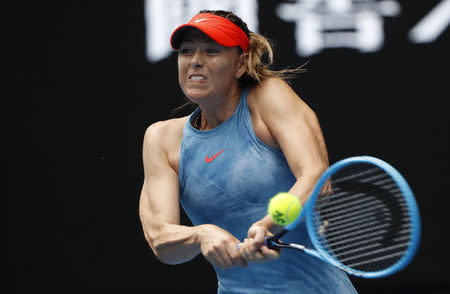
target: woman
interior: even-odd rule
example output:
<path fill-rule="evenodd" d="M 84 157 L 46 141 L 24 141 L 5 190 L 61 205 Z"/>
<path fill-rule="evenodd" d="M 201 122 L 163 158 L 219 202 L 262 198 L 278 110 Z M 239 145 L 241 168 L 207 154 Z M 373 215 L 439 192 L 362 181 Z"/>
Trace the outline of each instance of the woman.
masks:
<path fill-rule="evenodd" d="M 263 238 L 280 230 L 266 213 L 268 200 L 278 192 L 287 191 L 305 203 L 318 177 L 328 166 L 327 152 L 316 115 L 294 92 L 283 79 L 283 72 L 270 71 L 261 58 L 266 51 L 271 62 L 272 50 L 268 41 L 260 35 L 249 32 L 245 23 L 232 13 L 223 11 L 202 11 L 187 24 L 177 28 L 171 36 L 171 46 L 179 52 L 178 60 L 179 82 L 184 94 L 199 107 L 190 116 L 154 123 L 147 129 L 144 140 L 143 155 L 145 175 L 140 204 L 140 216 L 146 238 L 157 258 L 168 264 L 184 263 L 201 254 L 214 266 L 218 277 L 218 293 L 356 293 L 345 274 L 317 259 L 295 252 L 272 250 L 263 245 Z M 304 223 L 283 239 L 287 241 L 309 244 Z M 180 225 L 179 202 L 192 221 L 193 226 Z M 237 243 L 242 243 L 238 251 Z"/>

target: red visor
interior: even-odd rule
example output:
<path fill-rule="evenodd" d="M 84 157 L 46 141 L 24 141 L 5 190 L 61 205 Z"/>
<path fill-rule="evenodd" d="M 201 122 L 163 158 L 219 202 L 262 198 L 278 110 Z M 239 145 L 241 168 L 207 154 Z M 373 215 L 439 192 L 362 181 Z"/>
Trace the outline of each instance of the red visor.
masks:
<path fill-rule="evenodd" d="M 226 47 L 232 47 L 239 46 L 245 53 L 250 43 L 248 38 L 242 29 L 229 20 L 223 17 L 208 13 L 202 13 L 195 16 L 186 24 L 180 26 L 173 31 L 170 41 L 171 45 L 175 49 L 179 49 L 182 33 L 188 28 L 193 27 L 198 29 L 204 33 L 217 43 Z"/>

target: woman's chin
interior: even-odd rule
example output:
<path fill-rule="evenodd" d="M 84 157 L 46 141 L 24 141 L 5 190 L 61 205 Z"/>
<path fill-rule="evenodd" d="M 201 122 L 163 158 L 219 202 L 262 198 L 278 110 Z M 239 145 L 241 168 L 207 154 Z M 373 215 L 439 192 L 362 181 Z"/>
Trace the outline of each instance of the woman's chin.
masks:
<path fill-rule="evenodd" d="M 191 100 L 196 103 L 203 100 L 209 96 L 207 91 L 198 89 L 189 89 L 191 90 L 184 91 L 185 95 Z"/>

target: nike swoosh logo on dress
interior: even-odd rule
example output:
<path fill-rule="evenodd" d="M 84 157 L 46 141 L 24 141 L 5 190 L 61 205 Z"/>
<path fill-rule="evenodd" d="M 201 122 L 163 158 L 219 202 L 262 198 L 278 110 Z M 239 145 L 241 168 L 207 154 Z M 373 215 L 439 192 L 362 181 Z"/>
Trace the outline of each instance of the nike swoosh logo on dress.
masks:
<path fill-rule="evenodd" d="M 209 163 L 213 161 L 216 157 L 222 153 L 225 149 L 223 149 L 220 151 L 210 158 L 209 158 L 207 154 L 205 160 L 207 164 L 208 163 Z"/>

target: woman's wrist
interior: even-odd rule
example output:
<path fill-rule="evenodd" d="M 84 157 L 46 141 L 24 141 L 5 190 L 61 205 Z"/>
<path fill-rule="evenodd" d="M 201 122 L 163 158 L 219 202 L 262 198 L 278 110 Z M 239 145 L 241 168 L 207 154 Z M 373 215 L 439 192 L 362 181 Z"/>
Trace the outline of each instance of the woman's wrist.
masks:
<path fill-rule="evenodd" d="M 202 242 L 204 238 L 207 233 L 208 229 L 208 224 L 202 224 L 204 225 L 199 225 L 192 228 L 195 230 L 195 239 L 194 239 L 196 244 L 201 245 Z"/>
<path fill-rule="evenodd" d="M 284 228 L 283 226 L 276 224 L 270 215 L 266 215 L 264 218 L 257 222 L 257 225 L 261 226 L 265 228 L 269 231 L 275 234 L 283 230 Z"/>

